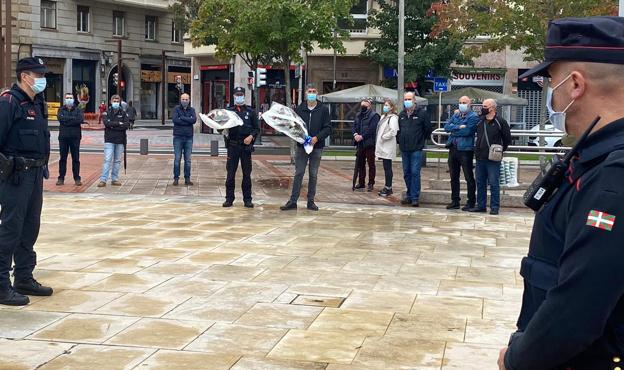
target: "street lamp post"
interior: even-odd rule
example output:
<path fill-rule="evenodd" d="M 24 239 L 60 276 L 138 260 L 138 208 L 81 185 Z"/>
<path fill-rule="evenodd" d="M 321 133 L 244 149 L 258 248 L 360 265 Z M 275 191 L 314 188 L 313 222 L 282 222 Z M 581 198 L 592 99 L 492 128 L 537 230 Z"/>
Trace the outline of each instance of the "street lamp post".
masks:
<path fill-rule="evenodd" d="M 404 79 L 405 81 L 404 72 L 404 43 L 405 7 L 405 0 L 399 0 L 399 19 L 398 42 L 398 68 L 397 89 L 398 93 L 397 100 L 397 104 L 403 100 L 404 90 Z"/>

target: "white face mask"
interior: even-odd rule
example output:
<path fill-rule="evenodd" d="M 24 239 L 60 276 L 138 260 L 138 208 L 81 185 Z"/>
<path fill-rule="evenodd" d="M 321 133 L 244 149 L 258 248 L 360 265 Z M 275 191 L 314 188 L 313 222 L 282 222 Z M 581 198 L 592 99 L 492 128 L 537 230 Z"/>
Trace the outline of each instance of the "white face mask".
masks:
<path fill-rule="evenodd" d="M 546 105 L 549 115 L 549 120 L 555 129 L 562 131 L 567 134 L 566 125 L 565 126 L 566 116 L 566 112 L 575 101 L 574 99 L 567 105 L 563 111 L 554 111 L 552 104 L 552 100 L 554 91 L 558 88 L 570 78 L 572 74 L 570 74 L 552 89 L 549 85 L 547 92 L 547 96 Z"/>

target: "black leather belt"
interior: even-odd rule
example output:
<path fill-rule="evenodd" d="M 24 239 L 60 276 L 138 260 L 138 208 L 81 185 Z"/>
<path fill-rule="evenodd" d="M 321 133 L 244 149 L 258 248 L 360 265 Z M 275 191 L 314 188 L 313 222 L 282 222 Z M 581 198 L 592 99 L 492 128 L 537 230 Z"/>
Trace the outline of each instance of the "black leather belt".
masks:
<path fill-rule="evenodd" d="M 25 158 L 24 161 L 24 169 L 27 170 L 30 168 L 34 168 L 43 167 L 46 163 L 47 162 L 43 159 L 29 159 Z"/>

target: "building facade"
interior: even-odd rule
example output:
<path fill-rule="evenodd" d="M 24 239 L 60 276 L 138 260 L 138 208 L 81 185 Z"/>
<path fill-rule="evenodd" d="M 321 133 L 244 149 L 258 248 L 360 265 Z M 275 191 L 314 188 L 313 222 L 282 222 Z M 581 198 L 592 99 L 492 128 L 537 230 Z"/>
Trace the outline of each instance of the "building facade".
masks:
<path fill-rule="evenodd" d="M 159 0 L 97 0 L 93 1 L 73 0 L 13 0 L 14 15 L 16 19 L 13 29 L 13 43 L 14 59 L 32 56 L 42 58 L 49 68 L 46 98 L 50 103 L 60 103 L 65 92 L 73 92 L 78 100 L 86 105 L 86 112 L 95 112 L 102 101 L 108 103 L 111 96 L 118 92 L 125 101 L 132 101 L 141 119 L 161 119 L 164 96 L 165 115 L 169 118 L 171 109 L 177 103 L 181 91 L 189 91 L 191 87 L 190 59 L 183 54 L 184 47 L 182 37 L 172 20 L 167 1 Z M 119 70 L 119 49 L 121 49 L 121 74 Z"/>

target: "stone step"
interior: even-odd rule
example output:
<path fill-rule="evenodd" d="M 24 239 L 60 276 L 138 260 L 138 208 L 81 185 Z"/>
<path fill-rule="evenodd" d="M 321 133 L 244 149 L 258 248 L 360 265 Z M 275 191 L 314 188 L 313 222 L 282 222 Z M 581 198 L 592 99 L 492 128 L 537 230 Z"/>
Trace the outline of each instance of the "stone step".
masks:
<path fill-rule="evenodd" d="M 450 190 L 422 190 L 420 198 L 421 203 L 430 204 L 448 204 L 451 200 L 451 194 Z M 526 208 L 523 202 L 523 198 L 524 190 L 513 190 L 501 189 L 501 207 L 514 208 Z M 466 202 L 465 193 L 462 196 L 462 204 Z M 489 204 L 489 191 L 488 193 L 488 206 Z"/>
<path fill-rule="evenodd" d="M 450 179 L 429 179 L 429 188 L 432 190 L 451 190 Z M 508 190 L 517 190 L 526 191 L 530 184 L 522 183 L 515 187 L 501 187 L 501 192 L 503 189 Z M 467 185 L 464 179 L 460 179 L 460 184 L 461 190 L 465 192 L 467 189 Z"/>

